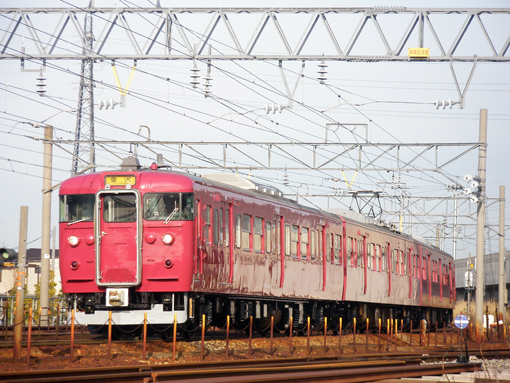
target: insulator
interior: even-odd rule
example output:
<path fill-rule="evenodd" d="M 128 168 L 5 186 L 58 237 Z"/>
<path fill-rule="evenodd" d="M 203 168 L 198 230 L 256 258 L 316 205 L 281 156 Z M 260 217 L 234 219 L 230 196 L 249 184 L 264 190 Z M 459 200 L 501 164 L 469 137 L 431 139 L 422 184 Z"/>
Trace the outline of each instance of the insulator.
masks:
<path fill-rule="evenodd" d="M 190 69 L 192 73 L 190 76 L 191 77 L 191 81 L 190 82 L 193 86 L 193 88 L 196 88 L 199 83 L 200 83 L 198 79 L 199 79 L 200 75 L 198 73 L 200 70 L 197 68 L 196 63 L 195 61 L 194 64 L 193 68 Z"/>
<path fill-rule="evenodd" d="M 321 62 L 321 63 L 318 64 L 319 69 L 318 70 L 319 77 L 318 75 L 317 79 L 321 82 L 319 83 L 324 84 L 324 81 L 328 79 L 327 78 L 325 75 L 327 74 L 327 69 L 326 71 L 327 65 L 326 63 L 325 65 L 324 57 Z"/>

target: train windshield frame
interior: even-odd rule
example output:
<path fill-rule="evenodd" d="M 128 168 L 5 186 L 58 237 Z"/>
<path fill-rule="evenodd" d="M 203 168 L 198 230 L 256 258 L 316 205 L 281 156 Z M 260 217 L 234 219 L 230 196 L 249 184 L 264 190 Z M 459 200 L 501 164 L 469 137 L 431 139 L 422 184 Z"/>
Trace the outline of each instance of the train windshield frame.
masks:
<path fill-rule="evenodd" d="M 68 195 L 60 195 L 60 215 L 59 222 L 72 222 L 93 221 L 94 215 L 95 194 L 72 194 Z"/>
<path fill-rule="evenodd" d="M 194 220 L 194 193 L 146 193 L 143 197 L 143 219 L 150 221 L 190 221 Z"/>

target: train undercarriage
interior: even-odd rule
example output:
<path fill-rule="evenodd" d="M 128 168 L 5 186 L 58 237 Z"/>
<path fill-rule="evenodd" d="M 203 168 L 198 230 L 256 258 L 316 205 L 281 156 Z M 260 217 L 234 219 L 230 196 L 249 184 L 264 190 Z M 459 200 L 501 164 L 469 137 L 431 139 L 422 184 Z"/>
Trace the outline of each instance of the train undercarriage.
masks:
<path fill-rule="evenodd" d="M 434 308 L 414 306 L 385 305 L 359 302 L 337 302 L 333 301 L 284 299 L 276 298 L 194 293 L 131 293 L 128 306 L 117 307 L 106 304 L 106 293 L 82 294 L 73 294 L 69 296 L 69 307 L 74 307 L 77 312 L 78 323 L 87 324 L 92 332 L 107 334 L 108 312 L 112 312 L 115 338 L 125 334 L 140 334 L 142 326 L 144 313 L 148 313 L 148 333 L 159 334 L 165 339 L 173 335 L 173 324 L 176 320 L 179 335 L 190 337 L 199 332 L 205 319 L 206 329 L 214 327 L 220 329 L 226 328 L 228 318 L 232 329 L 248 331 L 251 317 L 252 331 L 265 334 L 270 331 L 272 321 L 274 331 L 290 333 L 291 322 L 293 333 L 304 335 L 309 331 L 324 331 L 324 324 L 327 323 L 329 333 L 336 334 L 341 330 L 345 333 L 352 332 L 355 324 L 357 332 L 366 332 L 368 322 L 368 331 L 377 332 L 380 324 L 382 331 L 386 332 L 389 321 L 397 321 L 399 332 L 402 325 L 405 332 L 412 325 L 416 329 L 424 319 L 428 330 L 435 329 L 436 322 L 442 327 L 443 323 L 449 324 L 453 318 L 451 309 Z"/>

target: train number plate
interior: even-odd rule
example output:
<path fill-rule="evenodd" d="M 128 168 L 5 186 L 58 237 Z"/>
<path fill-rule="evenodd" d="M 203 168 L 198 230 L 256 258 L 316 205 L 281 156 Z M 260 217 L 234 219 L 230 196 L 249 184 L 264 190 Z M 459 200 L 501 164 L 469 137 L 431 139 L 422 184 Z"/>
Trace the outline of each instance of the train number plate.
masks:
<path fill-rule="evenodd" d="M 134 185 L 136 184 L 136 180 L 135 176 L 129 175 L 113 175 L 109 176 L 105 176 L 105 184 L 108 184 L 112 186 L 124 186 L 130 184 L 130 185 Z"/>

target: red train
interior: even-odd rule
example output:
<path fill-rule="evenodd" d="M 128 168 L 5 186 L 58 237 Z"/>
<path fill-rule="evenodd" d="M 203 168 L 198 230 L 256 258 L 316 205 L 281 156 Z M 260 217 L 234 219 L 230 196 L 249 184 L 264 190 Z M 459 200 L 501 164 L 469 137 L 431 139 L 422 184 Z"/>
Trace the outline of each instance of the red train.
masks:
<path fill-rule="evenodd" d="M 179 329 L 185 334 L 200 325 L 202 315 L 206 315 L 208 325 L 223 326 L 228 314 L 234 326 L 243 327 L 252 315 L 257 330 L 267 329 L 273 315 L 275 328 L 288 330 L 291 316 L 295 327 L 302 328 L 309 315 L 312 327 L 322 325 L 324 317 L 336 328 L 340 317 L 346 327 L 357 317 L 358 323 L 368 317 L 373 324 L 381 318 L 384 326 L 386 319 L 403 319 L 405 323 L 421 320 L 450 322 L 455 301 L 455 273 L 452 257 L 418 239 L 375 224 L 373 220 L 347 212 L 337 214 L 305 207 L 283 197 L 281 191 L 232 175 L 197 176 L 163 169 L 154 164 L 143 170 L 135 157 L 124 159 L 120 170 L 85 174 L 68 179 L 60 186 L 60 268 L 63 293 L 67 294 L 79 323 L 98 328 L 108 321 L 108 311 L 112 311 L 115 325 L 127 329 L 140 325 L 146 312 L 150 328 L 162 331 L 177 318 Z"/>

